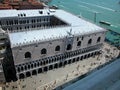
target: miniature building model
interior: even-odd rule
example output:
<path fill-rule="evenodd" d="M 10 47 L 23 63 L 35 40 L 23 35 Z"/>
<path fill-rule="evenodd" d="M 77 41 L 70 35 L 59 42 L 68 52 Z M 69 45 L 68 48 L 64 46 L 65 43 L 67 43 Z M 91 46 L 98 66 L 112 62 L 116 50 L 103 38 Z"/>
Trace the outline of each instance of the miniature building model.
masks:
<path fill-rule="evenodd" d="M 45 72 L 49 70 L 58 69 L 66 65 L 76 62 L 80 61 L 98 54 L 101 52 L 101 48 L 103 44 L 105 37 L 105 32 L 107 31 L 100 27 L 93 24 L 67 12 L 62 10 L 44 9 L 37 9 L 35 10 L 1 10 L 0 13 L 0 21 L 1 31 L 5 31 L 1 34 L 6 34 L 6 38 L 2 39 L 2 37 L 0 37 L 0 42 L 7 42 L 4 46 L 5 50 L 4 56 L 1 60 L 1 65 L 0 79 L 1 82 L 5 82 L 16 81 L 16 80 L 25 78 Z M 0 53 L 2 56 L 2 53 L 1 53 L 3 49 L 2 48 Z M 2 77 L 4 77 L 4 79 L 1 78 Z"/>

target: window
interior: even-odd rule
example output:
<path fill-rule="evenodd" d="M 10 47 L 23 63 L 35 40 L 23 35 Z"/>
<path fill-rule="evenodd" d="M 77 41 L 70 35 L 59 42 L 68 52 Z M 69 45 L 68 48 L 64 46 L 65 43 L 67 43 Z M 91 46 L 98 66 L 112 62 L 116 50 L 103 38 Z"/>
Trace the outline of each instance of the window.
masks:
<path fill-rule="evenodd" d="M 29 29 L 29 26 L 26 27 Z"/>
<path fill-rule="evenodd" d="M 20 31 L 22 28 L 23 27 L 20 27 Z"/>
<path fill-rule="evenodd" d="M 47 52 L 48 51 L 44 48 L 41 50 L 41 54 L 46 54 Z"/>
<path fill-rule="evenodd" d="M 11 19 L 9 22 L 10 25 L 13 25 L 13 21 Z"/>
<path fill-rule="evenodd" d="M 29 23 L 29 20 L 27 20 L 27 23 Z"/>
<path fill-rule="evenodd" d="M 40 23 L 41 22 L 41 18 L 39 18 Z"/>
<path fill-rule="evenodd" d="M 30 77 L 31 75 L 31 73 L 30 72 L 26 72 L 26 77 Z"/>
<path fill-rule="evenodd" d="M 25 78 L 25 76 L 22 72 L 19 76 L 20 80 L 21 79 Z"/>
<path fill-rule="evenodd" d="M 25 58 L 31 58 L 31 53 L 30 52 L 26 52 L 25 54 Z"/>
<path fill-rule="evenodd" d="M 89 39 L 88 44 L 91 44 L 92 43 L 92 39 Z"/>
<path fill-rule="evenodd" d="M 35 71 L 34 69 L 32 72 L 32 75 L 36 75 L 37 73 L 36 69 Z"/>
<path fill-rule="evenodd" d="M 31 22 L 33 23 L 34 21 L 32 18 Z"/>
<path fill-rule="evenodd" d="M 77 41 L 79 41 L 79 37 L 77 37 Z"/>
<path fill-rule="evenodd" d="M 39 11 L 39 14 L 43 14 L 43 11 Z"/>
<path fill-rule="evenodd" d="M 39 19 L 37 19 L 37 22 L 39 22 Z"/>
<path fill-rule="evenodd" d="M 14 23 L 17 24 L 18 24 L 18 20 L 14 20 Z M 8 25 L 8 22 L 7 23 Z"/>
<path fill-rule="evenodd" d="M 81 42 L 80 40 L 77 44 L 77 46 L 81 46 Z"/>
<path fill-rule="evenodd" d="M 102 37 L 98 37 L 97 42 L 97 43 L 100 42 L 101 38 Z"/>
<path fill-rule="evenodd" d="M 71 44 L 68 44 L 66 50 L 71 50 L 72 48 Z"/>
<path fill-rule="evenodd" d="M 24 14 L 20 14 L 22 18 L 23 15 Z"/>
<path fill-rule="evenodd" d="M 44 20 L 45 21 L 46 21 L 45 17 Z"/>
<path fill-rule="evenodd" d="M 56 46 L 55 51 L 60 51 L 60 46 Z"/>
<path fill-rule="evenodd" d="M 81 40 L 83 40 L 85 38 L 82 36 Z"/>
<path fill-rule="evenodd" d="M 8 21 L 6 21 L 6 24 L 9 25 Z M 1 25 L 1 24 L 0 23 L 0 25 Z"/>

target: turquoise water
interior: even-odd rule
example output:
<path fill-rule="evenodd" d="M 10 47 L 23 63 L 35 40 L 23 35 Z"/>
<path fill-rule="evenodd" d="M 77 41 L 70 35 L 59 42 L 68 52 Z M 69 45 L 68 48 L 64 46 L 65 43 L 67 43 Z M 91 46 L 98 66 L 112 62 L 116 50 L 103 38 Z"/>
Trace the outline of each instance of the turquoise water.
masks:
<path fill-rule="evenodd" d="M 110 29 L 118 33 L 120 33 L 120 4 L 120 0 L 103 0 L 105 1 L 101 0 L 52 0 L 49 4 L 49 5 L 53 5 L 57 6 L 61 9 L 68 11 L 72 13 L 88 20 L 91 22 L 96 23 L 96 24 L 108 29 Z M 111 42 L 116 43 L 120 45 L 120 36 L 112 33 L 110 32 L 108 32 L 106 36 L 106 38 L 110 40 Z M 110 26 L 106 25 L 103 25 L 98 22 L 103 21 L 107 22 L 111 24 Z"/>

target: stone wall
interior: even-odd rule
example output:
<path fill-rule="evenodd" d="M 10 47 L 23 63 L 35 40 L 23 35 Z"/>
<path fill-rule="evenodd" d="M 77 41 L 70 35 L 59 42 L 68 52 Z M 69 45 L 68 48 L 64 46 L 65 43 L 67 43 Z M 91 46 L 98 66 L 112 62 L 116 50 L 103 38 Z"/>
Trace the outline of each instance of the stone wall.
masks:
<path fill-rule="evenodd" d="M 66 52 L 73 51 L 74 51 L 78 49 L 86 48 L 92 46 L 99 44 L 104 42 L 105 34 L 103 31 L 102 33 L 98 33 L 89 35 L 80 36 L 66 37 L 62 39 L 60 39 L 49 41 L 37 43 L 29 45 L 18 47 L 13 48 L 12 51 L 14 59 L 15 66 L 16 65 L 22 63 L 23 63 L 36 60 L 46 57 L 55 56 L 53 55 L 62 54 Z M 25 58 L 25 53 L 28 52 L 32 55 L 31 56 L 30 58 Z M 46 54 L 41 54 L 41 50 L 44 49 L 46 49 Z M 71 49 L 70 50 L 66 50 L 68 45 L 70 44 L 71 45 Z M 60 46 L 60 50 L 56 51 L 55 52 L 55 48 L 58 46 Z M 88 42 L 91 38 L 91 41 L 92 39 L 91 44 L 88 44 Z M 98 43 L 97 40 L 100 36 L 100 40 Z M 78 46 L 79 41 L 80 43 Z"/>

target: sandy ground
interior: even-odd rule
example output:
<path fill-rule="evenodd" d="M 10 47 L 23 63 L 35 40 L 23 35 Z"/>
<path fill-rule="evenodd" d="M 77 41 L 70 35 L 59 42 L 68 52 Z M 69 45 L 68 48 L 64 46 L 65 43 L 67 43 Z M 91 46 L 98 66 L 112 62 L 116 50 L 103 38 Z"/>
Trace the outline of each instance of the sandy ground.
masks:
<path fill-rule="evenodd" d="M 92 70 L 100 65 L 104 64 L 105 63 L 110 61 L 117 56 L 118 56 L 119 52 L 116 48 L 105 43 L 102 51 L 102 54 L 98 55 L 94 57 L 88 58 L 90 59 L 85 59 L 82 61 L 76 62 L 74 63 L 58 69 L 51 70 L 47 72 L 40 74 L 30 77 L 26 78 L 27 79 L 20 80 L 16 82 L 7 83 L 6 86 L 5 90 L 51 90 L 55 88 L 60 85 L 61 85 L 66 82 L 68 82 L 73 79 Z M 1 88 L 0 90 L 2 90 Z"/>

